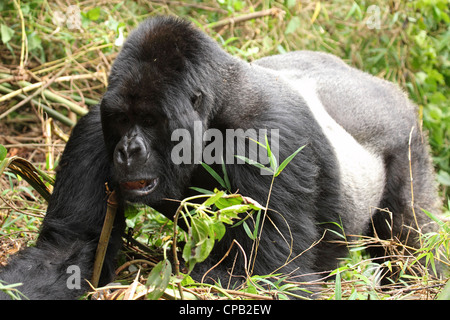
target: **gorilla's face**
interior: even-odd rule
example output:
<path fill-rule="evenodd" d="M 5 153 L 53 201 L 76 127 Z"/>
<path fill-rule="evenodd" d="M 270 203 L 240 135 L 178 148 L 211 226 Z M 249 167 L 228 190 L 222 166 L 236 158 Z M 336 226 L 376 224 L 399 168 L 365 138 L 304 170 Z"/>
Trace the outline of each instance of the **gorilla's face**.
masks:
<path fill-rule="evenodd" d="M 115 180 L 120 186 L 120 191 L 125 200 L 153 205 L 164 198 L 179 198 L 186 187 L 194 167 L 192 163 L 176 165 L 171 158 L 171 151 L 178 141 L 171 141 L 172 132 L 177 129 L 184 129 L 191 134 L 193 130 L 195 121 L 200 121 L 200 117 L 194 108 L 198 92 L 187 90 L 181 90 L 178 84 L 169 83 L 157 74 L 147 62 L 127 65 L 127 70 L 111 83 L 101 103 L 102 123 L 105 141 L 113 164 Z"/>
<path fill-rule="evenodd" d="M 181 164 L 170 157 L 172 150 L 180 141 L 179 134 L 174 142 L 171 138 L 175 130 L 181 130 L 189 135 L 188 139 L 194 136 L 196 123 L 201 123 L 205 130 L 212 111 L 214 90 L 223 80 L 217 73 L 218 63 L 207 63 L 213 58 L 206 55 L 222 55 L 221 51 L 215 43 L 189 24 L 180 20 L 166 19 L 150 20 L 141 24 L 129 37 L 113 65 L 109 79 L 108 89 L 101 103 L 101 116 L 105 142 L 113 165 L 116 182 L 120 184 L 122 196 L 129 201 L 152 205 L 164 198 L 178 198 L 182 196 L 190 180 L 194 167 L 193 160 Z"/>

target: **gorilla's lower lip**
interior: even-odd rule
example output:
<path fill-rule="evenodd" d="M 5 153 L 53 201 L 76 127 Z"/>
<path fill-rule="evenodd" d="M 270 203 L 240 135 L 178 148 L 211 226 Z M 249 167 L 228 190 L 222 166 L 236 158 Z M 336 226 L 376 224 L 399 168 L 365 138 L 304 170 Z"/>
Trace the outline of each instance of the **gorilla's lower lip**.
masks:
<path fill-rule="evenodd" d="M 157 185 L 159 180 L 158 178 L 153 178 L 155 179 L 145 179 L 130 181 L 123 182 L 120 184 L 122 189 L 126 191 L 127 192 L 132 193 L 136 195 L 146 195 L 150 193 L 154 190 Z"/>

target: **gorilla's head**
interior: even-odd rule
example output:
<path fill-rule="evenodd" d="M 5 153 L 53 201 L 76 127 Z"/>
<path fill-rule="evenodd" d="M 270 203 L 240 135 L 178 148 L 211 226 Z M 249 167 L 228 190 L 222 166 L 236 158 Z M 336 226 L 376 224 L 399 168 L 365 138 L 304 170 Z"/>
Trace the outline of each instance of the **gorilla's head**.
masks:
<path fill-rule="evenodd" d="M 153 204 L 164 198 L 178 198 L 186 187 L 194 167 L 194 163 L 177 165 L 171 161 L 171 150 L 178 141 L 171 141 L 172 132 L 176 129 L 185 129 L 193 136 L 194 123 L 199 121 L 206 128 L 218 106 L 216 92 L 220 90 L 222 64 L 229 58 L 214 41 L 185 21 L 173 18 L 154 18 L 145 21 L 130 35 L 112 67 L 108 89 L 101 102 L 101 113 L 104 139 L 114 166 L 114 175 L 124 198 L 130 201 Z"/>

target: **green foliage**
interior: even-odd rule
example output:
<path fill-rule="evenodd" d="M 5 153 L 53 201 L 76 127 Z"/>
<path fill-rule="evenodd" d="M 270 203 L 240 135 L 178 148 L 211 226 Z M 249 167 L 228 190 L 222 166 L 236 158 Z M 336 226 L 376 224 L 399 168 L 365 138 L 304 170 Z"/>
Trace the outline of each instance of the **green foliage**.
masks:
<path fill-rule="evenodd" d="M 2 24 L 0 25 L 1 39 L 4 44 L 6 44 L 10 41 L 14 34 L 14 30 L 13 30 L 4 24 Z"/>
<path fill-rule="evenodd" d="M 0 291 L 2 291 L 8 295 L 12 300 L 18 300 L 27 299 L 26 296 L 21 293 L 16 287 L 19 287 L 23 284 L 21 283 L 11 284 L 7 284 L 2 281 L 0 281 Z"/>
<path fill-rule="evenodd" d="M 226 190 L 231 191 L 231 187 L 226 170 L 225 165 L 223 160 L 222 162 L 222 168 L 224 176 L 224 178 L 223 178 L 217 173 L 207 164 L 202 162 L 201 164 L 210 175 Z"/>
<path fill-rule="evenodd" d="M 140 206 L 136 205 L 132 206 L 130 204 L 125 211 L 126 225 L 133 237 L 151 249 L 157 254 L 157 249 L 162 248 L 167 239 L 172 237 L 174 225 L 172 221 L 153 209 L 145 206 Z M 183 233 L 179 234 L 180 241 L 184 241 Z"/>
<path fill-rule="evenodd" d="M 450 281 L 448 281 L 444 288 L 439 295 L 437 299 L 438 300 L 450 300 Z"/>
<path fill-rule="evenodd" d="M 3 161 L 6 157 L 7 153 L 7 149 L 2 145 L 0 143 L 0 161 Z"/>
<path fill-rule="evenodd" d="M 284 169 L 292 160 L 306 145 L 302 146 L 289 156 L 279 165 L 278 165 L 276 157 L 271 151 L 267 136 L 265 138 L 265 145 L 256 140 L 256 144 L 257 143 L 266 150 L 269 161 L 269 167 L 267 167 L 261 163 L 243 156 L 237 155 L 235 157 L 244 161 L 247 163 L 260 169 L 266 170 L 272 174 L 274 178 L 280 175 Z"/>
<path fill-rule="evenodd" d="M 449 246 L 450 242 L 450 223 L 443 221 L 431 213 L 425 212 L 440 226 L 437 231 L 421 235 L 421 246 L 417 250 L 400 243 L 393 239 L 387 241 L 383 241 L 376 238 L 361 238 L 346 242 L 349 250 L 349 256 L 341 261 L 340 267 L 331 272 L 330 276 L 334 276 L 336 280 L 327 287 L 333 286 L 333 290 L 327 299 L 344 300 L 382 300 L 395 298 L 400 299 L 415 299 L 415 290 L 400 289 L 397 294 L 398 283 L 405 286 L 400 288 L 428 286 L 433 287 L 435 283 L 439 283 L 437 272 L 437 264 L 439 264 L 444 279 L 449 276 L 450 256 Z M 375 261 L 366 253 L 366 249 L 371 246 L 381 246 L 388 252 L 394 253 L 391 259 L 384 261 Z M 395 272 L 396 283 L 381 286 L 381 279 L 388 272 Z M 408 292 L 409 296 L 404 294 L 404 290 Z M 388 278 L 384 280 L 394 281 Z"/>
<path fill-rule="evenodd" d="M 147 279 L 146 286 L 152 290 L 146 295 L 149 300 L 156 300 L 161 297 L 168 286 L 172 272 L 172 268 L 170 263 L 166 258 L 157 264 L 152 270 L 149 275 Z"/>
<path fill-rule="evenodd" d="M 162 247 L 166 247 L 170 244 L 175 246 L 180 237 L 186 242 L 181 254 L 188 268 L 188 274 L 192 271 L 196 264 L 205 260 L 209 255 L 216 241 L 220 241 L 225 234 L 226 224 L 231 225 L 235 220 L 240 219 L 239 215 L 245 213 L 249 215 L 256 211 L 260 212 L 263 207 L 250 198 L 235 194 L 227 194 L 223 191 L 216 190 L 203 195 L 194 196 L 183 200 L 175 217 L 175 225 L 180 218 L 184 220 L 187 227 L 186 233 L 175 227 L 173 223 L 152 210 L 146 213 L 145 208 L 131 207 L 126 210 L 127 226 L 131 228 L 141 236 L 146 235 L 147 243 L 151 240 L 153 244 Z M 164 259 L 153 268 L 147 280 L 148 299 L 158 299 L 168 287 L 171 280 L 172 267 L 164 251 Z M 161 219 L 160 237 L 150 231 L 155 230 L 154 221 L 142 220 L 142 216 L 151 214 L 157 215 Z M 195 202 L 203 198 L 207 199 L 201 203 Z M 184 274 L 183 279 L 190 277 Z M 172 227 L 172 234 L 169 233 Z M 177 261 L 177 257 L 173 258 Z"/>
<path fill-rule="evenodd" d="M 300 299 L 306 299 L 303 297 L 295 294 L 291 291 L 303 291 L 307 293 L 313 293 L 293 283 L 285 282 L 288 278 L 287 276 L 280 274 L 273 274 L 269 275 L 256 275 L 252 276 L 247 279 L 246 286 L 242 291 L 258 295 L 265 295 L 268 291 L 276 293 L 279 300 L 288 300 L 292 297 Z"/>
<path fill-rule="evenodd" d="M 188 231 L 186 237 L 186 243 L 184 247 L 182 257 L 187 263 L 190 273 L 193 269 L 195 264 L 204 261 L 209 255 L 213 248 L 215 240 L 220 241 L 225 234 L 226 224 L 233 224 L 233 220 L 240 219 L 239 215 L 248 212 L 261 210 L 263 207 L 253 200 L 237 194 L 233 194 L 229 195 L 222 191 L 215 190 L 213 194 L 194 196 L 183 200 L 175 218 L 175 222 L 180 216 L 184 220 L 187 226 Z M 204 202 L 200 204 L 192 202 L 199 198 L 207 198 Z"/>

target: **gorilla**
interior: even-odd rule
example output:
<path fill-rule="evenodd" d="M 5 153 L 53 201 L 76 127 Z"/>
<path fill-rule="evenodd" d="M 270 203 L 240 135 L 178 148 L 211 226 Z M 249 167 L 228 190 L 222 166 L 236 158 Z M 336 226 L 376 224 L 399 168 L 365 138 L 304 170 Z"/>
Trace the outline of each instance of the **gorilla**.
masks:
<path fill-rule="evenodd" d="M 171 17 L 155 17 L 144 21 L 128 38 L 112 67 L 107 90 L 100 104 L 77 122 L 61 158 L 53 193 L 36 244 L 11 258 L 9 264 L 0 271 L 0 279 L 7 283 L 23 283 L 19 290 L 31 299 L 75 299 L 89 289 L 95 251 L 106 211 L 106 183 L 119 194 L 119 206 L 103 268 L 100 284 L 111 282 L 125 224 L 123 212 L 128 203 L 141 203 L 152 207 L 172 219 L 181 200 L 193 193 L 191 186 L 211 190 L 222 187 L 197 161 L 176 161 L 173 151 L 181 141 L 172 135 L 177 129 L 195 135 L 195 125 L 227 135 L 228 130 L 265 130 L 269 141 L 275 141 L 279 163 L 304 146 L 272 184 L 272 176 L 229 155 L 237 150 L 224 140 L 221 154 L 232 191 L 250 197 L 265 206 L 270 199 L 256 259 L 252 266 L 244 265 L 254 243 L 241 227 L 229 228 L 205 261 L 194 268 L 192 275 L 198 279 L 214 265 L 207 278 L 227 283 L 231 275 L 237 284 L 251 267 L 253 274 L 281 273 L 301 282 L 312 282 L 337 267 L 338 259 L 346 256 L 349 248 L 335 241 L 339 236 L 376 235 L 382 239 L 398 238 L 410 245 L 417 245 L 417 231 L 426 232 L 434 228 L 422 210 L 437 211 L 439 206 L 428 148 L 416 117 L 416 108 L 395 85 L 350 67 L 334 55 L 316 52 L 302 51 L 272 56 L 249 63 L 227 54 L 215 41 L 186 21 Z M 192 154 L 218 141 L 205 138 L 177 155 L 192 160 Z M 70 266 L 78 267 L 82 281 L 79 286 L 67 286 Z M 238 248 L 219 264 L 235 239 Z M 209 165 L 217 172 L 222 172 L 222 161 L 215 161 Z M 262 155 L 256 161 L 266 161 Z"/>

